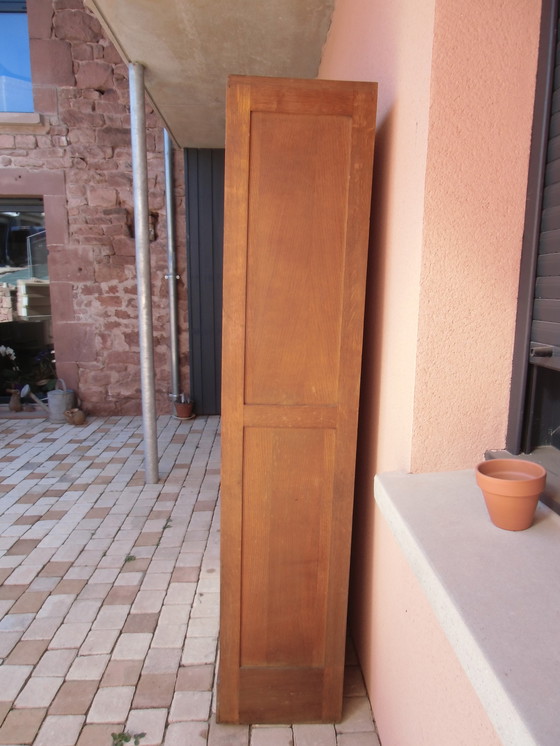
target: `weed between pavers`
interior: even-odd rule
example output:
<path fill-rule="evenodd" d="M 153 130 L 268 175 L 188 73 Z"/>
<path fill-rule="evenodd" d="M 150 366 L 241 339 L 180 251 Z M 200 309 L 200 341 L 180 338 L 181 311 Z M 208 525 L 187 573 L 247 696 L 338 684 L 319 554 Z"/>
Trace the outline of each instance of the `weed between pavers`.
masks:
<path fill-rule="evenodd" d="M 145 732 L 134 734 L 127 732 L 122 732 L 118 733 L 112 733 L 112 746 L 124 746 L 124 744 L 129 743 L 133 741 L 134 746 L 139 746 L 141 739 L 147 736 Z"/>

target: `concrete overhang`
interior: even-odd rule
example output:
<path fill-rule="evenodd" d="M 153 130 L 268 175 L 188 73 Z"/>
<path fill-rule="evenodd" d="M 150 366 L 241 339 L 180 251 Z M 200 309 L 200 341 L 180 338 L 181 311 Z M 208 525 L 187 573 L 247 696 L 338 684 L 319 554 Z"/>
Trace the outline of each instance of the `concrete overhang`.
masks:
<path fill-rule="evenodd" d="M 304 78 L 316 78 L 335 0 L 85 0 L 126 62 L 141 63 L 145 68 L 145 87 L 150 98 L 176 143 L 182 147 L 223 147 L 225 130 L 225 97 L 227 76 L 233 74 Z"/>

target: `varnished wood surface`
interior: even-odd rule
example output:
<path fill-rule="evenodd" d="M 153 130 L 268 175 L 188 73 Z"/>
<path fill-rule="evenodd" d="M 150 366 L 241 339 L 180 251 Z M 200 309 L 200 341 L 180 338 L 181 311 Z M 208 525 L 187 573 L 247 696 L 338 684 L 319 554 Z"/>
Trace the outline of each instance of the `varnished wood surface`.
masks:
<path fill-rule="evenodd" d="M 333 722 L 341 715 L 347 596 L 365 281 L 366 270 L 376 88 L 375 84 L 232 77 L 228 89 L 225 200 L 222 428 L 222 533 L 221 646 L 218 717 L 223 722 Z"/>

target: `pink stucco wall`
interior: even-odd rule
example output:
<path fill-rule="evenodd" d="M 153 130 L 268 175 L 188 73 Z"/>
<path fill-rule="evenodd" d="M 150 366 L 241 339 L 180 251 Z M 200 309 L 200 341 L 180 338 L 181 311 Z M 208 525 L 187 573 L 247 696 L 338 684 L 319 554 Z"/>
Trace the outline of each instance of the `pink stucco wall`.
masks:
<path fill-rule="evenodd" d="M 320 69 L 320 78 L 370 80 L 379 82 L 372 215 L 372 232 L 368 296 L 378 300 L 366 309 L 366 330 L 365 375 L 368 381 L 372 417 L 366 425 L 372 439 L 375 432 L 383 432 L 384 437 L 376 440 L 376 449 L 385 469 L 409 468 L 412 432 L 411 412 L 414 393 L 415 354 L 417 332 L 423 222 L 423 210 L 429 112 L 431 54 L 435 1 L 398 0 L 388 3 L 383 0 L 338 0 Z"/>
<path fill-rule="evenodd" d="M 384 746 L 411 746 L 459 743 L 495 744 L 493 733 L 478 737 L 471 707 L 474 694 L 417 586 L 407 583 L 414 623 L 403 629 L 395 605 L 387 605 L 390 588 L 405 582 L 403 564 L 395 563 L 389 541 L 379 542 L 372 493 L 373 474 L 389 470 L 432 471 L 468 468 L 479 460 L 485 449 L 504 447 L 508 411 L 514 330 L 536 70 L 540 8 L 539 0 L 522 0 L 513 4 L 455 0 L 394 0 L 337 0 L 320 71 L 320 77 L 378 81 L 379 97 L 359 440 L 351 589 L 351 624 Z M 460 724 L 465 741 L 450 740 L 447 722 L 437 736 L 426 723 L 433 718 L 445 694 L 454 704 L 449 718 Z M 420 669 L 404 666 L 402 634 L 407 635 L 405 650 L 439 675 L 422 677 Z M 429 629 L 430 656 L 424 654 L 422 636 Z M 406 712 L 407 732 L 398 725 Z"/>
<path fill-rule="evenodd" d="M 528 0 L 509 6 L 478 0 L 469 4 L 467 13 L 464 3 L 447 0 L 438 2 L 435 17 L 422 263 L 411 464 L 412 471 L 422 472 L 469 468 L 482 459 L 485 449 L 505 447 L 520 255 L 523 229 L 541 4 Z"/>
<path fill-rule="evenodd" d="M 383 746 L 498 746 L 502 744 L 443 632 L 415 576 L 406 561 L 389 527 L 377 508 L 374 523 L 374 553 L 376 594 L 380 600 L 372 620 L 372 648 L 374 652 L 363 668 L 369 683 L 368 688 Z"/>

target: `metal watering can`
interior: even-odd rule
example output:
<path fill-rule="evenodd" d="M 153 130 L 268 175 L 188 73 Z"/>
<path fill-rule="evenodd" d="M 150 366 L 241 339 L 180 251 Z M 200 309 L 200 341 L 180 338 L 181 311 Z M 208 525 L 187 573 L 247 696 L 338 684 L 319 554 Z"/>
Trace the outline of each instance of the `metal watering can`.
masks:
<path fill-rule="evenodd" d="M 65 382 L 61 379 L 57 379 L 56 388 L 47 393 L 48 406 L 31 392 L 30 388 L 27 384 L 22 388 L 21 393 L 22 398 L 29 396 L 43 409 L 47 412 L 50 423 L 65 423 L 66 419 L 64 415 L 64 412 L 74 407 L 75 398 L 74 391 L 66 388 Z"/>

